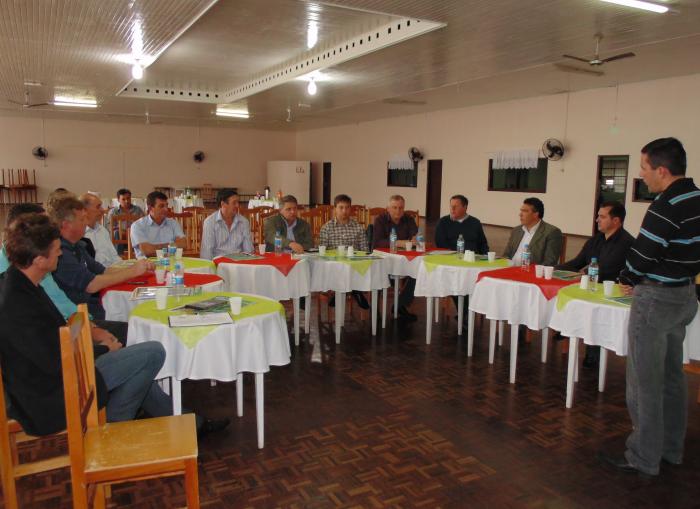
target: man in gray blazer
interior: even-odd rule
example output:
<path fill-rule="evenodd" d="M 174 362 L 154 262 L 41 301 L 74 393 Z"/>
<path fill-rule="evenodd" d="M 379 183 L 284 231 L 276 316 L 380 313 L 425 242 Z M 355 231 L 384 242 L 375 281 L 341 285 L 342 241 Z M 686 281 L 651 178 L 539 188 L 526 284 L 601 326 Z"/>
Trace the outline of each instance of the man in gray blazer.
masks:
<path fill-rule="evenodd" d="M 525 244 L 529 245 L 531 263 L 552 266 L 558 263 L 562 248 L 563 238 L 561 230 L 554 226 L 543 221 L 544 207 L 542 201 L 534 197 L 524 199 L 523 204 L 520 209 L 520 219 L 521 225 L 513 228 L 503 256 L 512 259 L 515 265 L 520 265 L 522 252 Z"/>

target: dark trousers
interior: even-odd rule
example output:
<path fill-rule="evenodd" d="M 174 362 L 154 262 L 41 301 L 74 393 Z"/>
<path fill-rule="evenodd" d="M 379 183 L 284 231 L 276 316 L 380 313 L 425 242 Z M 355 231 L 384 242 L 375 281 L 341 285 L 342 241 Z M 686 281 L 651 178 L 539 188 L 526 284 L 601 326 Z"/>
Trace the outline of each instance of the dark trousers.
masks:
<path fill-rule="evenodd" d="M 405 307 L 410 306 L 414 299 L 414 295 L 416 280 L 410 277 L 406 277 L 405 280 L 404 288 L 401 291 L 399 297 L 399 307 Z"/>

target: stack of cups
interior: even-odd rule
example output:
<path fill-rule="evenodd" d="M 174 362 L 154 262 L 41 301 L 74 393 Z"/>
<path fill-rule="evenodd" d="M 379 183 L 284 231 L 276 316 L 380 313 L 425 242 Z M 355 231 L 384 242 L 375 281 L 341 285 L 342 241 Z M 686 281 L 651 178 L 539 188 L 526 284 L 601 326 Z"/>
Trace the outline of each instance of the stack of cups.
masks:
<path fill-rule="evenodd" d="M 349 257 L 353 257 L 354 255 L 354 247 L 352 246 L 348 246 L 347 249 L 347 256 Z"/>

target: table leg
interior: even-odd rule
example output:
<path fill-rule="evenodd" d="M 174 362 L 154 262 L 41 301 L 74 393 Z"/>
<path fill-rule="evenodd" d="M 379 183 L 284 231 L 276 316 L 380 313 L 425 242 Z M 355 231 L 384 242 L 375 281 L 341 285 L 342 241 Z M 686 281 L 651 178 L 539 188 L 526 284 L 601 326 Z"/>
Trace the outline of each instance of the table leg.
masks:
<path fill-rule="evenodd" d="M 511 324 L 511 341 L 510 364 L 510 383 L 513 384 L 515 383 L 516 375 L 517 357 L 518 349 L 518 332 L 519 326 L 516 324 Z"/>
<path fill-rule="evenodd" d="M 346 312 L 347 297 L 346 293 L 342 293 L 341 304 L 341 315 L 340 319 L 341 323 L 341 327 L 344 327 Z"/>
<path fill-rule="evenodd" d="M 498 343 L 499 347 L 502 346 L 503 342 L 504 330 L 504 321 L 499 319 L 498 324 Z"/>
<path fill-rule="evenodd" d="M 181 383 L 181 382 L 173 376 L 171 379 L 171 387 L 173 407 L 173 415 L 182 415 Z"/>
<path fill-rule="evenodd" d="M 311 294 L 304 297 L 305 301 L 305 334 L 310 334 L 310 323 L 311 309 L 312 303 Z"/>
<path fill-rule="evenodd" d="M 394 279 L 394 292 L 393 311 L 393 315 L 394 319 L 397 319 L 398 315 L 399 292 L 400 282 L 400 276 L 392 276 Z"/>
<path fill-rule="evenodd" d="M 371 290 L 371 318 L 372 336 L 376 335 L 377 329 L 377 304 L 378 290 Z"/>
<path fill-rule="evenodd" d="M 260 449 L 264 448 L 264 383 L 263 373 L 255 373 L 256 411 L 258 445 L 259 450 Z"/>
<path fill-rule="evenodd" d="M 604 392 L 605 388 L 606 379 L 607 359 L 607 350 L 601 346 L 600 348 L 599 369 L 599 386 L 598 388 L 599 392 Z"/>
<path fill-rule="evenodd" d="M 242 418 L 243 414 L 243 404 L 244 382 L 244 373 L 238 373 L 236 380 L 236 400 L 237 416 Z"/>
<path fill-rule="evenodd" d="M 473 352 L 474 327 L 475 311 L 469 310 L 467 329 L 468 327 L 468 357 L 471 357 Z"/>
<path fill-rule="evenodd" d="M 434 316 L 435 320 L 435 323 L 439 323 L 439 313 L 440 309 L 439 308 L 440 303 L 440 299 L 438 296 L 435 300 L 434 306 L 435 306 L 434 310 L 435 314 Z"/>
<path fill-rule="evenodd" d="M 458 336 L 462 336 L 463 324 L 463 320 L 464 300 L 464 296 L 459 295 L 461 296 L 458 296 L 458 325 L 457 332 Z"/>
<path fill-rule="evenodd" d="M 579 380 L 579 348 L 577 348 L 576 355 L 576 361 L 574 367 L 574 382 L 578 382 Z"/>
<path fill-rule="evenodd" d="M 335 326 L 336 344 L 340 344 L 341 322 L 342 304 L 345 298 L 345 293 L 341 292 L 336 292 L 335 296 L 336 300 L 335 305 Z"/>
<path fill-rule="evenodd" d="M 299 313 L 300 311 L 299 298 L 293 298 L 293 311 L 294 317 L 293 315 L 294 327 L 294 334 L 295 346 L 299 346 L 299 334 L 300 320 Z"/>
<path fill-rule="evenodd" d="M 169 377 L 161 379 L 157 381 L 164 393 L 168 395 L 170 395 L 171 394 L 170 385 L 171 384 L 170 377 Z"/>
<path fill-rule="evenodd" d="M 574 373 L 578 358 L 578 338 L 574 337 L 569 337 L 569 350 L 568 354 L 569 356 L 568 363 L 566 397 L 566 408 L 572 408 L 574 388 Z"/>
<path fill-rule="evenodd" d="M 426 344 L 430 344 L 431 342 L 432 323 L 433 301 L 433 297 L 426 297 L 426 314 L 427 312 L 426 321 Z"/>
<path fill-rule="evenodd" d="M 545 328 L 541 330 L 542 339 L 541 362 L 546 364 L 547 356 L 548 343 L 549 333 L 549 328 Z"/>
<path fill-rule="evenodd" d="M 495 320 L 489 320 L 489 364 L 493 364 L 494 360 L 495 344 L 496 322 Z"/>
<path fill-rule="evenodd" d="M 386 329 L 386 322 L 387 302 L 387 297 L 388 289 L 383 287 L 382 292 L 382 329 Z"/>

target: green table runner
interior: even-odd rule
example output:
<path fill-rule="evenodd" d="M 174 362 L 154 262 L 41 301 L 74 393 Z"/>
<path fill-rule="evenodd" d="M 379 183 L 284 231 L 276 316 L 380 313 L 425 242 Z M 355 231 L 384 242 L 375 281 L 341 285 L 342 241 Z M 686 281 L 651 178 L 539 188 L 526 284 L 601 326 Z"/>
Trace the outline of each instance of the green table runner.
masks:
<path fill-rule="evenodd" d="M 239 296 L 243 298 L 244 302 L 241 313 L 234 318 L 234 322 L 243 319 L 278 312 L 283 316 L 285 315 L 284 308 L 279 302 L 252 296 L 228 292 L 217 292 L 194 296 L 174 297 L 168 297 L 166 310 L 157 310 L 155 300 L 151 300 L 139 305 L 133 309 L 130 315 L 162 323 L 167 326 L 169 325 L 168 316 L 183 314 L 183 310 L 170 311 L 172 308 L 195 302 L 209 299 L 215 296 L 225 296 L 230 297 Z M 173 327 L 172 330 L 186 347 L 193 348 L 207 335 L 220 326 L 218 324 L 213 326 L 189 327 Z"/>
<path fill-rule="evenodd" d="M 368 256 L 366 252 L 362 251 L 355 251 L 353 257 L 342 257 L 338 255 L 336 250 L 327 250 L 324 256 L 318 256 L 321 260 L 341 262 L 350 266 L 355 271 L 361 275 L 364 276 L 376 259 L 372 258 L 364 259 L 354 259 L 354 257 L 363 257 Z"/>
<path fill-rule="evenodd" d="M 216 274 L 216 269 L 215 265 L 212 261 L 205 259 L 188 257 L 184 257 L 181 259 L 184 263 L 184 267 L 185 271 L 192 269 L 209 268 L 212 274 Z M 155 262 L 157 261 L 157 258 L 149 258 L 150 261 Z"/>
<path fill-rule="evenodd" d="M 577 285 L 572 285 L 564 287 L 557 293 L 557 308 L 560 312 L 571 300 L 580 300 L 602 304 L 623 307 L 630 307 L 624 304 L 610 300 L 604 296 L 603 283 L 598 283 L 595 293 L 589 290 L 583 290 Z M 615 283 L 612 297 L 620 297 L 623 295 L 618 285 Z"/>
<path fill-rule="evenodd" d="M 425 265 L 427 272 L 431 272 L 438 266 L 472 267 L 479 268 L 503 268 L 509 266 L 509 260 L 505 259 L 497 259 L 493 262 L 489 262 L 488 260 L 469 262 L 463 261 L 462 255 L 449 254 L 447 255 L 434 255 L 422 257 Z"/>

